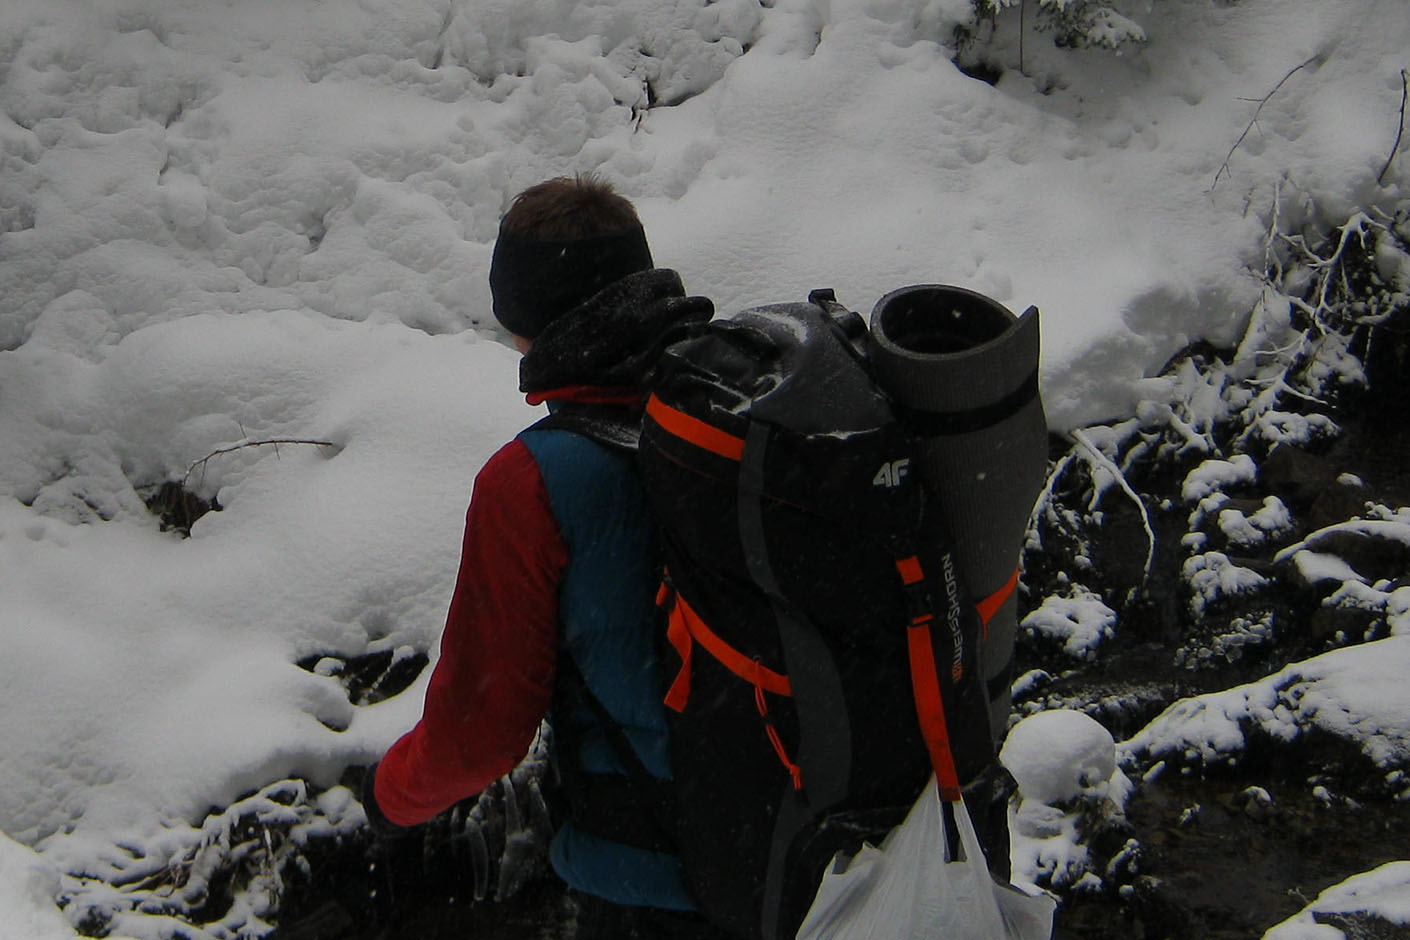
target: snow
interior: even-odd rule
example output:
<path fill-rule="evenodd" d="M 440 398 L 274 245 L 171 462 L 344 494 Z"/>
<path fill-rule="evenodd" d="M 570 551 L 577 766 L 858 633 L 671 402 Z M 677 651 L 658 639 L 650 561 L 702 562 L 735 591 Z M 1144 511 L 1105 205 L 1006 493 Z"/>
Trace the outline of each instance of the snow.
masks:
<path fill-rule="evenodd" d="M 1181 700 L 1162 713 L 1137 734 L 1117 746 L 1124 764 L 1177 756 L 1202 765 L 1237 760 L 1247 746 L 1247 735 L 1254 731 L 1287 741 L 1312 728 L 1356 744 L 1377 766 L 1400 766 L 1410 759 L 1410 696 L 1403 679 L 1410 664 L 1410 637 L 1403 634 L 1333 651 L 1290 666 L 1264 679 L 1235 688 Z"/>
<path fill-rule="evenodd" d="M 1346 562 L 1338 556 L 1306 550 L 1299 550 L 1292 555 L 1291 559 L 1301 579 L 1309 585 L 1324 581 L 1332 581 L 1340 584 L 1350 581 L 1362 580 L 1360 575 Z"/>
<path fill-rule="evenodd" d="M 59 889 L 59 872 L 26 847 L 0 833 L 0 940 L 67 940 L 76 936 L 52 902 Z"/>
<path fill-rule="evenodd" d="M 1303 540 L 1280 551 L 1277 560 L 1282 560 L 1301 551 L 1312 549 L 1333 535 L 1350 535 L 1368 539 L 1379 539 L 1404 546 L 1410 547 L 1410 507 L 1393 510 L 1383 506 L 1372 505 L 1368 509 L 1368 518 L 1354 520 L 1325 527 L 1310 534 Z"/>
<path fill-rule="evenodd" d="M 1023 799 L 1048 804 L 1063 803 L 1084 797 L 1106 798 L 1108 784 L 1117 772 L 1115 746 L 1110 733 L 1091 717 L 1081 712 L 1057 709 L 1028 716 L 1011 728 L 1000 756 L 1001 762 L 1014 776 Z"/>
<path fill-rule="evenodd" d="M 139 330 L 113 346 L 101 364 L 80 363 L 32 341 L 7 357 L 12 381 L 65 369 L 54 428 L 28 427 L 36 451 L 79 436 L 96 471 L 49 482 L 25 480 L 34 506 L 53 506 L 48 516 L 10 500 L 0 504 L 0 550 L 6 557 L 7 688 L 16 696 L 0 734 L 3 741 L 10 780 L 0 801 L 7 833 L 39 841 L 82 815 L 85 826 L 125 819 L 135 794 L 184 817 L 277 776 L 297 771 L 331 783 L 349 760 L 372 756 L 392 726 L 415 718 L 411 696 L 390 707 L 401 711 L 390 727 L 372 719 L 366 737 L 339 683 L 295 668 L 298 658 L 323 651 L 351 655 L 408 645 L 425 650 L 433 644 L 453 575 L 453 565 L 469 482 L 481 462 L 532 413 L 515 395 L 516 356 L 467 332 L 440 340 L 398 325 L 351 324 L 304 312 L 195 315 Z M 213 458 L 189 474 L 196 488 L 219 494 L 224 511 L 203 517 L 183 542 L 137 517 L 131 480 L 156 480 L 245 435 L 255 438 L 294 435 L 336 441 L 335 448 L 291 445 L 248 449 Z M 105 525 L 72 525 L 97 516 L 115 517 Z"/>
<path fill-rule="evenodd" d="M 1388 863 L 1369 872 L 1363 873 L 1325 890 L 1301 912 L 1265 933 L 1262 940 L 1344 940 L 1345 934 L 1331 925 L 1317 923 L 1314 914 L 1372 912 L 1390 923 L 1403 926 L 1410 925 L 1410 862 L 1401 861 Z"/>
<path fill-rule="evenodd" d="M 1249 515 L 1238 509 L 1221 509 L 1216 523 L 1231 544 L 1240 547 L 1255 546 L 1291 527 L 1291 515 L 1285 504 L 1277 496 L 1267 496 L 1260 507 Z"/>
<path fill-rule="evenodd" d="M 123 845 L 178 849 L 200 836 L 203 814 L 292 775 L 329 787 L 348 764 L 368 762 L 418 717 L 425 677 L 385 703 L 352 705 L 336 663 L 374 651 L 435 653 L 472 476 L 492 452 L 535 414 L 515 393 L 517 360 L 490 319 L 487 271 L 496 222 L 513 193 L 550 175 L 596 168 L 639 204 L 657 258 L 725 311 L 830 287 L 861 312 L 898 285 L 940 281 L 983 291 L 1013 309 L 1042 308 L 1044 398 L 1055 429 L 1160 405 L 1149 375 L 1192 338 L 1235 342 L 1264 291 L 1256 276 L 1268 228 L 1327 227 L 1372 202 L 1389 207 L 1408 197 L 1405 153 L 1380 187 L 1374 180 L 1391 149 L 1409 31 L 1400 0 L 1244 0 L 1236 5 L 1174 0 L 1126 10 L 1150 38 L 1147 47 L 1066 51 L 1030 33 L 1018 72 L 1017 9 L 1007 9 L 975 52 L 1008 67 L 996 88 L 961 74 L 950 38 L 970 7 L 962 0 L 887 0 L 558 3 L 547 0 L 376 0 L 331 6 L 308 0 L 214 4 L 193 0 L 9 0 L 0 7 L 0 579 L 0 680 L 8 695 L 0 749 L 0 937 L 69 936 L 51 907 L 57 876 L 112 869 Z M 1407 589 L 1382 584 L 1356 600 L 1386 609 L 1394 636 L 1318 659 L 1156 722 L 1131 748 L 1227 751 L 1251 722 L 1284 734 L 1314 722 L 1388 760 L 1406 748 Z M 172 478 L 221 503 L 183 538 L 159 531 L 140 494 Z M 1095 644 L 1104 614 L 1090 607 L 1059 613 L 1070 644 Z M 1237 482 L 1245 468 L 1210 465 L 1189 483 L 1191 494 Z M 1247 586 L 1210 554 L 1200 572 L 1220 591 Z M 1384 518 L 1370 536 L 1402 540 L 1404 520 Z M 1410 260 L 1385 254 L 1380 266 L 1404 279 Z"/>
<path fill-rule="evenodd" d="M 1238 454 L 1226 460 L 1214 458 L 1204 461 L 1187 475 L 1180 491 L 1184 501 L 1198 503 L 1207 497 L 1226 488 L 1256 479 L 1257 468 L 1252 458 L 1246 454 Z"/>
<path fill-rule="evenodd" d="M 1019 800 L 1011 810 L 1010 839 L 1014 870 L 1020 883 L 1035 883 L 1039 878 L 1056 887 L 1084 883 L 1095 888 L 1101 878 L 1092 870 L 1087 843 L 1096 830 L 1121 817 L 1133 786 L 1117 764 L 1117 750 L 1111 734 L 1090 716 L 1074 710 L 1054 709 L 1027 716 L 1012 727 L 1000 752 L 1000 760 L 1017 782 Z"/>
<path fill-rule="evenodd" d="M 1182 577 L 1191 588 L 1190 606 L 1197 615 L 1217 601 L 1257 590 L 1269 582 L 1265 577 L 1250 569 L 1236 564 L 1224 553 L 1212 551 L 1191 556 L 1182 564 Z"/>
<path fill-rule="evenodd" d="M 1040 606 L 1025 617 L 1019 626 L 1034 635 L 1062 642 L 1063 653 L 1077 659 L 1091 658 L 1100 644 L 1114 635 L 1115 614 L 1097 594 L 1074 584 L 1068 597 L 1052 596 L 1045 598 Z"/>

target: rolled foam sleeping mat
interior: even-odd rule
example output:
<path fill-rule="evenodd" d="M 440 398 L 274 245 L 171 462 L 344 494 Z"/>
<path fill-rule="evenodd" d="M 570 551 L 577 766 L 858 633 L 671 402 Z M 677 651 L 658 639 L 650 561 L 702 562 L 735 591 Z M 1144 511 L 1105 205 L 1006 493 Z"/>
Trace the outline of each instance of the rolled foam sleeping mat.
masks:
<path fill-rule="evenodd" d="M 1038 309 L 1030 306 L 1020 317 L 981 293 L 945 285 L 914 285 L 890 292 L 877 303 L 871 318 L 869 355 L 879 384 L 900 408 L 904 420 L 921 439 L 917 468 L 926 487 L 941 502 L 959 569 L 976 602 L 1001 591 L 1016 571 L 1030 514 L 1046 478 L 1047 428 L 1038 383 L 1040 336 Z M 990 721 L 996 743 L 1003 739 L 1011 705 L 1009 682 L 998 682 L 1011 665 L 1016 631 L 1017 598 L 1011 594 L 990 620 L 980 648 L 982 677 L 990 684 Z"/>

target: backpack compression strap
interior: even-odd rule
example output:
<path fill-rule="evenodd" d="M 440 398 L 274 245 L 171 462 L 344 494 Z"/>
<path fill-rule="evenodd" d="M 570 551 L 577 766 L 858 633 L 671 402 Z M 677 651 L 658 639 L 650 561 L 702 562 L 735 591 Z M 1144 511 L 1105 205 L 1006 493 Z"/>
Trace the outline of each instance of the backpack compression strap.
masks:
<path fill-rule="evenodd" d="M 1007 581 L 999 589 L 989 596 L 981 600 L 975 605 L 980 617 L 985 636 L 987 636 L 989 623 L 1017 587 L 1020 579 L 1020 569 L 1016 567 Z"/>
<path fill-rule="evenodd" d="M 917 556 L 911 556 L 897 561 L 896 566 L 906 588 L 910 609 L 910 619 L 907 629 L 908 651 L 917 716 L 936 776 L 941 796 L 947 803 L 961 800 L 961 787 L 950 746 L 938 668 L 935 658 L 931 625 L 935 618 L 928 592 L 924 588 L 924 572 Z M 957 662 L 951 672 L 961 669 Z"/>
<path fill-rule="evenodd" d="M 717 635 L 680 594 L 664 584 L 656 602 L 669 612 L 668 639 L 682 660 L 682 664 L 664 699 L 665 704 L 677 713 L 685 710 L 691 691 L 691 663 L 694 644 L 698 643 L 733 674 L 764 691 L 783 696 L 792 696 L 789 678 L 764 666 L 756 659 L 746 656 Z"/>
<path fill-rule="evenodd" d="M 790 756 L 769 714 L 766 693 L 792 698 L 792 689 L 788 677 L 767 668 L 756 659 L 746 656 L 717 635 L 668 582 L 663 583 L 657 598 L 658 607 L 667 610 L 668 622 L 667 638 L 681 659 L 681 666 L 664 699 L 664 705 L 679 713 L 686 709 L 691 692 L 692 658 L 696 642 L 733 674 L 753 685 L 756 706 L 771 745 L 783 766 L 788 772 L 795 790 L 802 790 L 802 770 Z"/>
<path fill-rule="evenodd" d="M 646 405 L 646 414 L 668 433 L 701 448 L 731 460 L 738 461 L 743 458 L 745 439 L 728 433 L 686 413 L 671 407 L 652 394 Z"/>

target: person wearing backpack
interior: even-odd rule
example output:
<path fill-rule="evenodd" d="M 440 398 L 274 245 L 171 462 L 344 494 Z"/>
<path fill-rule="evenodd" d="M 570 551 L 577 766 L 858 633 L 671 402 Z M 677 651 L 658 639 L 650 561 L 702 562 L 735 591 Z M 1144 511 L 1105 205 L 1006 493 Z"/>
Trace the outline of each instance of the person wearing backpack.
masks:
<path fill-rule="evenodd" d="M 422 823 L 500 779 L 522 759 L 547 716 L 570 813 L 551 841 L 549 861 L 580 902 L 576 938 L 723 938 L 694 912 L 667 827 L 671 765 L 654 630 L 659 557 L 633 453 L 554 423 L 552 417 L 521 432 L 494 455 L 475 478 L 457 580 L 421 720 L 368 771 L 362 799 L 374 829 L 387 833 Z M 644 402 L 639 384 L 672 327 L 709 320 L 714 310 L 707 299 L 687 296 L 676 271 L 656 267 L 633 205 L 599 178 L 590 175 L 548 180 L 519 193 L 502 220 L 489 274 L 495 315 L 522 353 L 519 384 L 531 404 L 546 403 L 553 415 L 581 408 L 616 416 L 608 428 L 638 426 Z"/>

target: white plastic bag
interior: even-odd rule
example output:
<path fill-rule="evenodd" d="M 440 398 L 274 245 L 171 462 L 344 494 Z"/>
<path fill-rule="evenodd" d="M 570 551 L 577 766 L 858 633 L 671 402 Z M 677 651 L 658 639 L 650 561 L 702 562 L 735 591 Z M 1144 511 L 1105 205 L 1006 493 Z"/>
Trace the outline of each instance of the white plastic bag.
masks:
<path fill-rule="evenodd" d="M 910 940 L 914 938 L 942 938 L 946 940 L 1050 940 L 1055 902 L 1045 896 L 1030 896 L 1011 886 L 997 884 L 990 875 L 973 825 L 961 801 L 954 804 L 963 858 L 947 859 L 948 844 L 938 788 L 932 778 L 900 827 L 890 833 L 879 848 L 867 845 L 848 861 L 839 854 L 826 874 L 796 940 Z"/>

